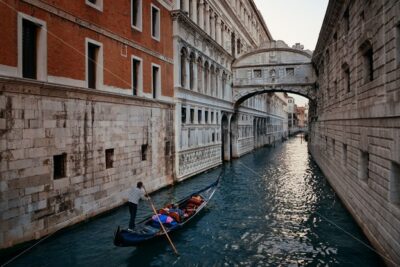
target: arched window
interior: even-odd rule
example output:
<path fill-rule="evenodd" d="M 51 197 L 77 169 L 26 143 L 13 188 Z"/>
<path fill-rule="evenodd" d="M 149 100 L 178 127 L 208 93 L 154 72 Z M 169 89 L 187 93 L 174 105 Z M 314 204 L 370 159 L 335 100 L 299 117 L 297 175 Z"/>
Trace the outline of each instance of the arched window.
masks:
<path fill-rule="evenodd" d="M 204 65 L 204 93 L 207 94 L 208 94 L 209 86 L 209 72 L 210 74 L 209 65 L 207 61 L 206 61 Z"/>
<path fill-rule="evenodd" d="M 203 65 L 201 57 L 199 57 L 197 61 L 197 70 L 198 88 L 198 92 L 203 92 Z"/>
<path fill-rule="evenodd" d="M 181 49 L 180 66 L 180 79 L 181 87 L 185 87 L 186 83 L 186 66 L 186 62 L 187 52 L 185 48 L 183 48 Z"/>
<path fill-rule="evenodd" d="M 225 93 L 227 80 L 227 76 L 225 72 L 223 72 L 222 77 L 222 98 L 225 99 Z"/>
<path fill-rule="evenodd" d="M 194 72 L 195 57 L 194 53 L 191 53 L 190 57 L 189 68 L 189 87 L 192 91 L 194 88 L 194 77 L 195 79 Z"/>
<path fill-rule="evenodd" d="M 215 72 L 214 65 L 211 65 L 210 70 L 210 95 L 213 96 L 214 96 L 215 88 L 216 90 L 215 85 Z"/>
<path fill-rule="evenodd" d="M 220 75 L 220 71 L 217 67 L 216 72 L 216 96 L 217 98 L 220 94 L 219 92 L 220 90 L 219 82 L 220 78 L 220 77 L 219 73 Z"/>

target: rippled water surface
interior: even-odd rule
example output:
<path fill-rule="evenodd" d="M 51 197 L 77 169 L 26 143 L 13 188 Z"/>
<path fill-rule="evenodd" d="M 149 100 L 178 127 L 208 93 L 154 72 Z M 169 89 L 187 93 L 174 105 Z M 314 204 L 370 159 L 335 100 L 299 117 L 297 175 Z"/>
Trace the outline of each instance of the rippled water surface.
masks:
<path fill-rule="evenodd" d="M 127 225 L 129 217 L 127 207 L 123 207 L 109 214 L 73 228 L 48 239 L 14 262 L 11 266 L 165 266 L 278 266 L 380 266 L 384 264 L 377 255 L 364 244 L 369 244 L 352 218 L 341 203 L 308 153 L 306 143 L 298 136 L 282 144 L 261 149 L 214 170 L 197 176 L 172 188 L 166 189 L 153 195 L 154 202 L 160 207 L 166 202 L 177 200 L 195 190 L 200 189 L 215 180 L 222 169 L 224 173 L 219 188 L 209 205 L 200 215 L 183 229 L 171 236 L 181 256 L 176 258 L 166 240 L 161 240 L 136 248 L 120 248 L 113 245 L 113 233 L 117 225 Z M 138 221 L 151 212 L 147 202 L 142 202 L 138 212 Z"/>

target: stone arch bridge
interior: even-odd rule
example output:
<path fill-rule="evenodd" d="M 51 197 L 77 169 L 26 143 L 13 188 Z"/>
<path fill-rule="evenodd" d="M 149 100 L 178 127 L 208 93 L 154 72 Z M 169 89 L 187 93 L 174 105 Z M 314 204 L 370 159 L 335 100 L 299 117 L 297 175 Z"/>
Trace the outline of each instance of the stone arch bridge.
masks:
<path fill-rule="evenodd" d="M 274 117 L 266 116 L 254 116 L 253 120 L 251 124 L 253 135 L 253 141 L 247 148 L 243 149 L 245 145 L 241 144 L 239 139 L 238 110 L 240 105 L 249 98 L 256 95 L 273 92 L 285 92 L 298 94 L 310 99 L 310 111 L 311 113 L 316 103 L 316 81 L 317 77 L 315 69 L 312 63 L 312 53 L 308 50 L 304 50 L 302 46 L 298 45 L 291 48 L 282 41 L 274 41 L 269 43 L 264 44 L 259 48 L 248 53 L 244 54 L 234 61 L 232 66 L 233 76 L 233 85 L 232 100 L 234 104 L 234 114 L 222 114 L 221 130 L 222 134 L 222 158 L 225 160 L 238 157 L 243 153 L 247 152 L 251 149 L 275 142 L 277 137 L 274 134 L 274 127 L 279 126 L 273 123 Z"/>
<path fill-rule="evenodd" d="M 282 41 L 274 41 L 263 45 L 259 48 L 241 56 L 233 62 L 232 69 L 234 74 L 233 85 L 233 100 L 236 108 L 247 99 L 255 95 L 270 92 L 285 92 L 298 94 L 304 96 L 313 102 L 316 97 L 316 80 L 317 76 L 313 65 L 311 61 L 312 53 L 308 50 L 303 50 L 303 47 L 298 44 L 291 48 Z"/>

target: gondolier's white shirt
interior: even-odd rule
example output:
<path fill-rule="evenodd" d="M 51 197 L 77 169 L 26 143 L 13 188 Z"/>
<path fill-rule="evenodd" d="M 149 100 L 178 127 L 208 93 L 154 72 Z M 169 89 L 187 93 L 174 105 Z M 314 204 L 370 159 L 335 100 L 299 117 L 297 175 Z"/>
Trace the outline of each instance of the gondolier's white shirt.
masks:
<path fill-rule="evenodd" d="M 147 199 L 145 196 L 144 197 L 145 193 L 143 189 L 140 189 L 136 187 L 130 191 L 128 198 L 128 201 L 135 204 L 139 204 L 138 203 L 140 199 L 146 200 Z"/>

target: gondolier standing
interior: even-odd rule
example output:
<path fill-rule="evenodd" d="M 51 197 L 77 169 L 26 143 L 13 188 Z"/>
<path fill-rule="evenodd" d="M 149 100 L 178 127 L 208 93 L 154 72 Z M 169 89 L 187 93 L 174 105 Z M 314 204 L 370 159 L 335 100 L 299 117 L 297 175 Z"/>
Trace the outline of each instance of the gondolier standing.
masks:
<path fill-rule="evenodd" d="M 145 192 L 143 189 L 143 183 L 139 180 L 136 187 L 131 190 L 128 197 L 128 205 L 130 214 L 129 229 L 129 230 L 133 230 L 135 227 L 135 221 L 137 210 L 138 204 L 140 200 L 140 199 L 147 200 L 149 199 L 145 196 Z"/>

